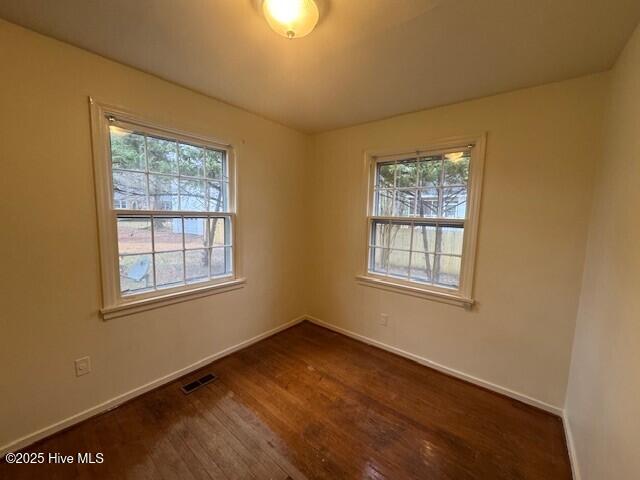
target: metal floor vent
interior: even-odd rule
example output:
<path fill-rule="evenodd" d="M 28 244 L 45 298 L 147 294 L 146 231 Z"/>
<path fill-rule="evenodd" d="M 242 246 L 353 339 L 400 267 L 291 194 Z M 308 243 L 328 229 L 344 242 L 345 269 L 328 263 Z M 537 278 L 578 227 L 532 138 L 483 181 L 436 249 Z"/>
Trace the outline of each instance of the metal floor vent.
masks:
<path fill-rule="evenodd" d="M 211 373 L 209 373 L 198 379 L 180 387 L 184 394 L 189 394 L 201 387 L 217 379 L 217 376 Z"/>

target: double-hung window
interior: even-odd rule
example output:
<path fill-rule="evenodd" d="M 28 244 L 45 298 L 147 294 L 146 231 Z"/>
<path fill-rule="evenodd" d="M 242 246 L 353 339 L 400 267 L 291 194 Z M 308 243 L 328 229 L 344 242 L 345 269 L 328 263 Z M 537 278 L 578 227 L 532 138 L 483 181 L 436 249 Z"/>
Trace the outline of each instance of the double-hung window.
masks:
<path fill-rule="evenodd" d="M 104 312 L 109 313 L 131 305 L 138 306 L 210 290 L 217 286 L 229 286 L 235 280 L 234 259 L 234 177 L 233 150 L 227 145 L 153 125 L 126 114 L 92 102 L 96 175 L 100 226 L 103 279 Z"/>
<path fill-rule="evenodd" d="M 369 168 L 367 254 L 366 273 L 359 279 L 383 286 L 400 288 L 415 294 L 446 299 L 455 303 L 470 305 L 480 192 L 484 145 L 484 137 L 474 137 L 418 149 L 404 153 L 368 154 Z"/>

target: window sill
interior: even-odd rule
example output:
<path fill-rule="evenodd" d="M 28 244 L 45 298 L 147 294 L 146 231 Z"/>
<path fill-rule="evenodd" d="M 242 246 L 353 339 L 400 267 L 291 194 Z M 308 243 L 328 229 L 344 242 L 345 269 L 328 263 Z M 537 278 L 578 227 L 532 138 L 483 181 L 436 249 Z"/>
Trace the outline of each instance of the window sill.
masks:
<path fill-rule="evenodd" d="M 165 306 L 211 295 L 239 289 L 243 287 L 246 282 L 245 277 L 224 282 L 184 291 L 169 293 L 151 298 L 147 298 L 133 301 L 118 305 L 104 308 L 100 310 L 104 320 L 107 320 L 162 307 Z"/>
<path fill-rule="evenodd" d="M 423 288 L 406 285 L 365 275 L 358 275 L 356 278 L 357 282 L 365 286 L 377 288 L 384 290 L 403 294 L 453 305 L 460 306 L 470 310 L 474 303 L 473 299 L 454 294 L 423 289 Z"/>

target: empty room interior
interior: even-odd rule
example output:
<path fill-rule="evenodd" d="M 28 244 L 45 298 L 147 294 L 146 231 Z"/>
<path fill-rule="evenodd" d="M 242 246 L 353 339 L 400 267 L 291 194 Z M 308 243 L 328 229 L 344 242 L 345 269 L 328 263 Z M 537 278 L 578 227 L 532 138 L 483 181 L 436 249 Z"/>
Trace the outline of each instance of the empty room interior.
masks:
<path fill-rule="evenodd" d="M 0 479 L 219 479 L 640 480 L 640 1 L 631 0 L 0 0 L 0 201 L 2 269 L 0 280 Z"/>

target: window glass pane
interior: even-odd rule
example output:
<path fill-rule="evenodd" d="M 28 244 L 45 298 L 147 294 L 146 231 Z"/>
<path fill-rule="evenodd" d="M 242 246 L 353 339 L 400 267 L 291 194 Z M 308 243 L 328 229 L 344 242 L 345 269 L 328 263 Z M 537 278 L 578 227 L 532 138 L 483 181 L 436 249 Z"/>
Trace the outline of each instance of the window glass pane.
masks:
<path fill-rule="evenodd" d="M 404 251 L 390 250 L 388 262 L 389 267 L 388 270 L 388 274 L 390 275 L 402 277 L 408 277 L 409 271 L 409 267 L 410 253 Z"/>
<path fill-rule="evenodd" d="M 183 249 L 182 226 L 182 218 L 173 218 L 155 217 L 153 221 L 154 235 L 154 241 L 155 251 L 164 251 L 181 250 Z"/>
<path fill-rule="evenodd" d="M 424 187 L 430 187 L 434 188 L 440 185 L 442 166 L 442 156 L 430 156 L 428 157 L 422 158 L 418 166 L 419 174 L 419 186 Z"/>
<path fill-rule="evenodd" d="M 446 218 L 456 218 L 461 219 L 465 218 L 466 212 L 466 202 L 467 196 L 466 191 L 466 187 L 451 187 L 442 189 L 443 202 L 442 209 L 442 216 Z"/>
<path fill-rule="evenodd" d="M 209 223 L 207 218 L 184 218 L 185 248 L 205 248 L 210 246 L 208 242 L 210 234 L 208 227 Z"/>
<path fill-rule="evenodd" d="M 202 148 L 186 144 L 179 144 L 179 171 L 181 176 L 185 176 L 204 177 L 204 151 Z"/>
<path fill-rule="evenodd" d="M 197 250 L 190 250 L 185 252 L 186 278 L 187 282 L 191 282 L 207 280 L 209 277 L 209 267 L 210 253 L 209 249 L 199 249 Z"/>
<path fill-rule="evenodd" d="M 417 164 L 415 160 L 410 160 L 408 161 L 402 161 L 397 164 L 396 187 L 402 188 L 407 187 L 417 187 Z"/>
<path fill-rule="evenodd" d="M 206 211 L 205 182 L 200 180 L 190 180 L 180 179 L 180 209 L 186 211 Z"/>
<path fill-rule="evenodd" d="M 464 228 L 461 226 L 443 226 L 441 229 L 441 237 L 438 252 L 441 253 L 457 255 L 462 255 L 463 242 Z"/>
<path fill-rule="evenodd" d="M 138 173 L 113 170 L 113 190 L 114 208 L 123 208 L 136 210 L 141 209 L 147 209 L 146 184 L 145 173 Z"/>
<path fill-rule="evenodd" d="M 411 225 L 407 223 L 407 224 L 395 224 L 391 224 L 391 229 L 389 237 L 389 247 L 393 249 L 397 249 L 410 250 L 411 246 Z"/>
<path fill-rule="evenodd" d="M 210 245 L 215 246 L 220 246 L 232 244 L 231 243 L 230 221 L 225 218 L 209 218 Z"/>
<path fill-rule="evenodd" d="M 147 151 L 149 166 L 149 170 L 152 172 L 172 174 L 178 174 L 177 149 L 176 142 L 148 136 L 147 139 Z"/>
<path fill-rule="evenodd" d="M 413 244 L 412 251 L 431 252 L 435 252 L 436 227 L 431 225 L 414 225 Z"/>
<path fill-rule="evenodd" d="M 226 273 L 227 275 L 232 273 L 233 271 L 233 262 L 232 247 L 226 247 L 224 248 L 225 254 L 225 261 Z"/>
<path fill-rule="evenodd" d="M 138 170 L 143 171 L 146 169 L 145 150 L 145 143 L 144 136 L 122 128 L 114 126 L 109 126 L 110 136 L 112 167 L 116 169 Z"/>
<path fill-rule="evenodd" d="M 211 276 L 220 276 L 225 275 L 229 271 L 227 267 L 228 258 L 224 247 L 213 247 L 211 255 Z"/>
<path fill-rule="evenodd" d="M 435 255 L 416 252 L 413 252 L 411 258 L 411 280 L 427 283 L 431 283 L 433 278 L 434 256 Z"/>
<path fill-rule="evenodd" d="M 378 190 L 376 193 L 376 202 L 375 215 L 382 216 L 391 216 L 393 213 L 393 206 L 392 202 L 393 198 L 393 190 Z"/>
<path fill-rule="evenodd" d="M 394 216 L 406 216 L 415 215 L 415 210 L 416 190 L 396 190 L 394 205 Z"/>
<path fill-rule="evenodd" d="M 370 253 L 371 259 L 371 271 L 377 273 L 386 274 L 387 270 L 389 251 L 387 248 L 373 248 Z"/>
<path fill-rule="evenodd" d="M 119 254 L 142 253 L 150 253 L 152 250 L 151 227 L 151 222 L 149 218 L 117 218 L 118 247 Z"/>
<path fill-rule="evenodd" d="M 166 287 L 175 286 L 184 282 L 183 251 L 177 252 L 157 253 L 154 255 L 156 272 L 156 287 Z"/>
<path fill-rule="evenodd" d="M 224 152 L 215 150 L 206 150 L 205 157 L 206 177 L 213 179 L 223 179 L 223 165 L 225 154 Z"/>
<path fill-rule="evenodd" d="M 388 247 L 391 228 L 390 224 L 387 222 L 374 221 L 372 224 L 372 236 L 371 241 L 373 246 L 382 247 Z"/>
<path fill-rule="evenodd" d="M 153 267 L 151 254 L 135 255 L 119 256 L 120 289 L 123 294 L 139 293 L 142 291 L 153 288 Z"/>
<path fill-rule="evenodd" d="M 438 217 L 438 189 L 434 188 L 428 188 L 426 189 L 422 189 L 418 191 L 417 206 L 417 215 L 421 217 Z"/>
<path fill-rule="evenodd" d="M 459 287 L 459 281 L 461 265 L 461 258 L 443 255 L 437 255 L 438 267 L 438 274 L 436 283 L 444 286 L 453 287 Z"/>
<path fill-rule="evenodd" d="M 466 185 L 468 181 L 470 153 L 468 152 L 455 152 L 446 154 L 445 153 L 444 168 L 445 169 L 444 176 L 444 185 Z"/>
<path fill-rule="evenodd" d="M 377 173 L 377 179 L 376 183 L 377 187 L 382 188 L 394 188 L 394 178 L 396 167 L 395 163 L 388 163 L 384 164 L 378 164 Z"/>
<path fill-rule="evenodd" d="M 178 179 L 175 177 L 169 177 L 165 175 L 149 175 L 149 200 L 151 204 L 151 210 L 176 211 L 178 210 Z"/>
<path fill-rule="evenodd" d="M 224 182 L 207 182 L 208 194 L 208 211 L 217 212 L 226 211 L 226 201 L 225 188 L 227 184 Z"/>

